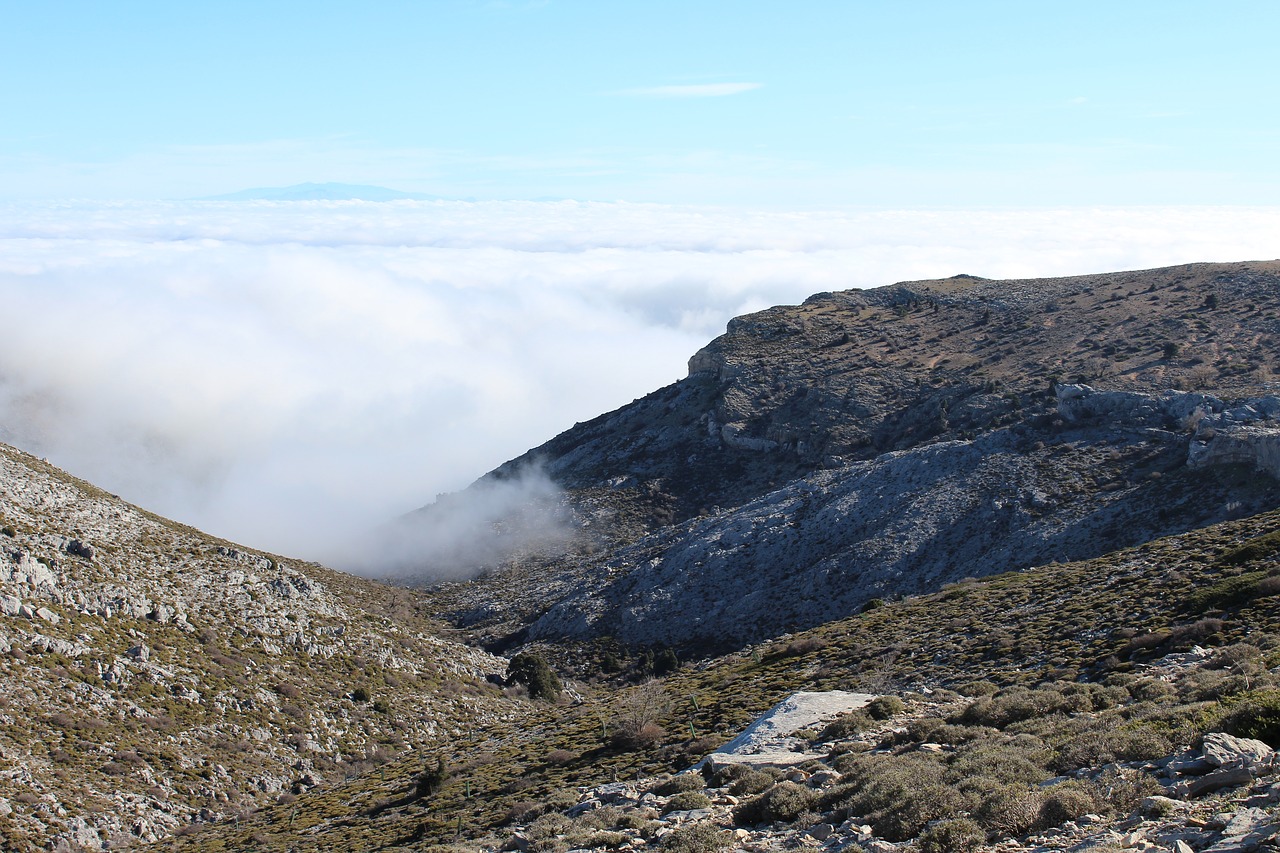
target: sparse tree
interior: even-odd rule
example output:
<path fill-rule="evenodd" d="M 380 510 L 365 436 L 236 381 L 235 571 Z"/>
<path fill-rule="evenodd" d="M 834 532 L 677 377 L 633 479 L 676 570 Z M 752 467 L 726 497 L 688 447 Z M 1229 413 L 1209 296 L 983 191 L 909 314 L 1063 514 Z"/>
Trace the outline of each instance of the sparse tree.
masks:
<path fill-rule="evenodd" d="M 559 697 L 563 687 L 560 680 L 541 656 L 530 652 L 523 652 L 513 657 L 508 666 L 507 679 L 525 686 L 529 691 L 530 697 L 536 700 L 555 702 Z"/>
<path fill-rule="evenodd" d="M 650 680 L 634 688 L 619 702 L 613 719 L 614 729 L 613 740 L 616 745 L 625 749 L 637 749 L 651 746 L 662 740 L 666 734 L 656 722 L 670 710 L 671 702 L 661 682 L 657 680 Z"/>

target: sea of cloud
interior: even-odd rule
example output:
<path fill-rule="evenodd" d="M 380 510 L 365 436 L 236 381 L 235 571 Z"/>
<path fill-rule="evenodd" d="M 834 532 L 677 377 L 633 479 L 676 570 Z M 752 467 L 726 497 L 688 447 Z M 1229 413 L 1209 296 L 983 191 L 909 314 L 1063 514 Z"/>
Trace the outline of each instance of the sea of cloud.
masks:
<path fill-rule="evenodd" d="M 147 508 L 248 545 L 321 560 L 349 538 L 449 492 L 578 422 L 684 376 L 686 360 L 734 315 L 825 291 L 965 273 L 998 278 L 1058 275 L 1275 256 L 1280 208 L 755 211 L 619 203 L 617 202 L 193 202 L 14 204 L 0 207 L 0 437 Z"/>

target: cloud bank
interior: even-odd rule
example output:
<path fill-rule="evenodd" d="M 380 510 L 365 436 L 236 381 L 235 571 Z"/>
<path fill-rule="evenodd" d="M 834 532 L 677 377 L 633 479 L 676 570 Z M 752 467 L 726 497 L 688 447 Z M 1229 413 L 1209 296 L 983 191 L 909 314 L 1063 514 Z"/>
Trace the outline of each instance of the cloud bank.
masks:
<path fill-rule="evenodd" d="M 0 437 L 152 510 L 248 545 L 324 560 L 340 542 L 431 501 L 567 428 L 684 376 L 686 360 L 734 315 L 825 291 L 965 273 L 993 277 L 1050 276 L 1204 261 L 1274 257 L 1280 209 L 1214 208 L 982 211 L 751 211 L 633 204 L 399 201 L 395 202 L 244 202 L 0 205 Z"/>

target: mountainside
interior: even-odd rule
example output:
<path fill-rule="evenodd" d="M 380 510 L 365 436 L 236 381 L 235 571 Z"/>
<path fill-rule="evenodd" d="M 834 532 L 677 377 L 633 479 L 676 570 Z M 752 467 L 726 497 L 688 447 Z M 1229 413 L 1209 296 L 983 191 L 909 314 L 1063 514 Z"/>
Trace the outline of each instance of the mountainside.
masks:
<path fill-rule="evenodd" d="M 823 849 L 944 853 L 1065 849 L 1270 850 L 1280 833 L 1280 465 L 1280 303 L 1280 263 L 1215 264 L 1041 281 L 991 282 L 967 276 L 830 295 L 740 318 L 691 360 L 688 378 L 568 431 L 493 472 L 471 489 L 502 517 L 481 517 L 494 533 L 482 547 L 448 538 L 420 568 L 467 553 L 489 560 L 479 577 L 422 590 L 395 588 L 225 542 L 138 509 L 23 452 L 0 444 L 0 837 L 6 849 L 78 851 L 143 845 L 192 851 L 657 849 L 676 851 Z M 703 773 L 680 773 L 738 737 L 757 716 L 796 692 L 854 691 L 808 699 L 827 709 L 764 756 L 712 757 Z M 471 516 L 465 492 L 405 518 L 449 531 Z M 514 655 L 510 660 L 458 642 L 464 637 Z"/>
<path fill-rule="evenodd" d="M 489 475 L 501 480 L 536 462 L 561 486 L 581 528 L 580 542 L 559 560 L 513 561 L 466 585 L 443 586 L 435 592 L 442 614 L 494 644 L 615 637 L 630 645 L 674 644 L 690 651 L 728 648 L 847 614 L 870 599 L 936 589 L 941 583 L 1057 560 L 1079 559 L 1277 505 L 1274 383 L 1280 340 L 1280 261 L 1189 266 L 1072 278 L 997 282 L 965 277 L 814 296 L 799 306 L 773 308 L 730 321 L 727 332 L 691 358 L 689 377 L 560 435 Z"/>
<path fill-rule="evenodd" d="M 1269 759 L 1221 768 L 1203 759 L 1205 734 L 1224 731 L 1280 743 L 1280 516 L 1275 511 L 1170 537 L 1085 562 L 1050 565 L 955 585 L 674 671 L 658 681 L 596 689 L 571 702 L 533 707 L 514 725 L 493 725 L 345 784 L 178 840 L 179 850 L 448 849 L 452 851 L 614 849 L 775 851 L 808 847 L 851 851 L 953 853 L 1067 850 L 1257 850 L 1280 829 L 1280 777 Z M 766 755 L 751 773 L 707 772 L 676 775 L 740 734 L 754 718 L 796 691 L 857 691 L 886 697 L 875 715 L 854 713 L 793 734 L 803 752 L 796 776 Z M 426 800 L 407 802 L 422 769 L 446 762 L 445 781 Z M 643 737 L 622 737 L 638 719 L 647 722 Z M 945 820 L 955 838 L 928 825 Z"/>
<path fill-rule="evenodd" d="M 139 510 L 25 453 L 0 444 L 0 835 L 7 850 L 112 848 L 164 838 L 190 825 L 226 819 L 379 765 L 405 750 L 411 751 L 511 713 L 514 705 L 484 678 L 505 671 L 505 662 L 440 637 L 440 627 L 424 617 L 414 594 L 236 546 Z"/>

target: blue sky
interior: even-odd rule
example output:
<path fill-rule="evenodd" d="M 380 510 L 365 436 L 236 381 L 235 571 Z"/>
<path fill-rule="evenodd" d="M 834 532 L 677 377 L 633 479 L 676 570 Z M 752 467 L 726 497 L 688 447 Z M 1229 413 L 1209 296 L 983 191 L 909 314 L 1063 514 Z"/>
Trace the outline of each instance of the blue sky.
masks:
<path fill-rule="evenodd" d="M 1268 204 L 1280 188 L 1275 153 L 1280 147 L 1279 3 L 1269 2 L 573 2 L 233 2 L 5 2 L 0 3 L 0 198 L 183 198 L 312 181 L 380 184 L 402 190 L 483 199 L 543 197 L 793 207 L 814 206 Z"/>

